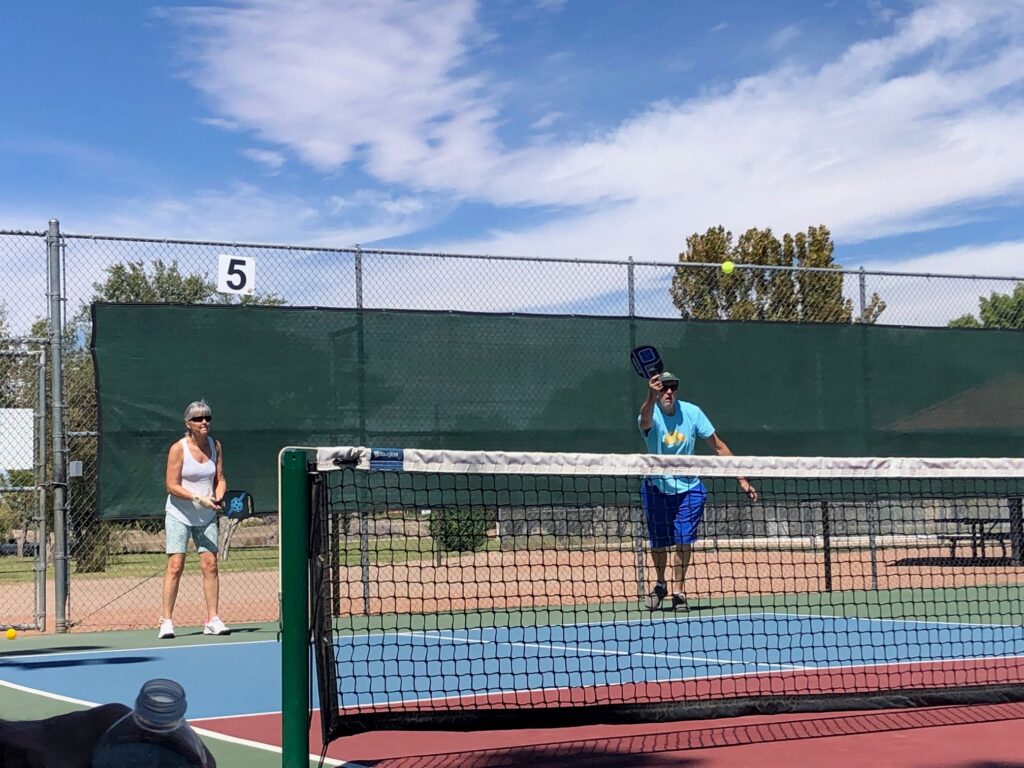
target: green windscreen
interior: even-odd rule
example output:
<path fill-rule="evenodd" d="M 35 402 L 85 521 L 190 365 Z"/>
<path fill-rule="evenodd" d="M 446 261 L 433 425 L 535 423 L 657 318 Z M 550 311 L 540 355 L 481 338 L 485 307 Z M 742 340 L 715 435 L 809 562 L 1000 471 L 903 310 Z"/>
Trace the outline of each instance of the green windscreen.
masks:
<path fill-rule="evenodd" d="M 100 477 L 97 514 L 108 519 L 163 515 L 167 447 L 183 435 L 183 409 L 192 400 L 206 399 L 214 414 L 212 434 L 223 443 L 228 486 L 252 491 L 260 513 L 277 510 L 277 454 L 283 446 L 357 445 L 578 452 L 642 452 L 635 419 L 647 385 L 631 370 L 628 351 L 637 344 L 653 344 L 681 383 L 680 397 L 700 405 L 734 453 L 759 455 L 1024 456 L 1024 332 L 775 323 L 712 322 L 571 316 L 542 316 L 249 306 L 95 304 L 93 345 L 100 409 Z"/>

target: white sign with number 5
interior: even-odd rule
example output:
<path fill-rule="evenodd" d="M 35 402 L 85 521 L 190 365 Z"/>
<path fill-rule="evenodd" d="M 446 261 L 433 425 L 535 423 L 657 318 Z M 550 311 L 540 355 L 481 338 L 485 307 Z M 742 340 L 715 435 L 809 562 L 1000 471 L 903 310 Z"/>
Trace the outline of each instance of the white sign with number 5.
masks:
<path fill-rule="evenodd" d="M 255 290 L 255 279 L 256 273 L 255 258 L 226 254 L 220 254 L 219 258 L 218 281 L 217 292 L 232 294 L 253 295 Z"/>

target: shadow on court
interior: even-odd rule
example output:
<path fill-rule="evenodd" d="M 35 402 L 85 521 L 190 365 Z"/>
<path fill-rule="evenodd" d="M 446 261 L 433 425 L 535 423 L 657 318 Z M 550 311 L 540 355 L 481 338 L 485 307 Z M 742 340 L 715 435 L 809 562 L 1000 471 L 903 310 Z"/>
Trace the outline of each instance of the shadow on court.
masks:
<path fill-rule="evenodd" d="M 1013 567 L 1017 565 L 1010 557 L 980 557 L 976 558 L 966 557 L 914 557 L 894 561 L 893 566 L 923 566 L 946 567 Z"/>
<path fill-rule="evenodd" d="M 89 666 L 120 666 L 132 664 L 148 663 L 157 658 L 153 656 L 111 656 L 107 658 L 97 659 L 68 659 L 53 661 L 39 661 L 33 660 L 19 661 L 13 660 L 0 662 L 0 668 L 16 668 L 30 671 L 34 670 L 60 668 L 79 668 Z"/>
<path fill-rule="evenodd" d="M 570 741 L 496 749 L 373 760 L 355 760 L 358 764 L 380 768 L 549 768 L 574 764 L 599 767 L 626 766 L 657 768 L 669 765 L 695 768 L 703 763 L 699 750 L 760 744 L 886 733 L 920 729 L 1021 720 L 1024 716 L 1024 703 L 1015 703 L 877 711 L 786 719 L 778 718 L 765 722 L 735 722 L 724 725 L 690 727 L 679 723 L 675 730 L 611 738 Z M 943 768 L 1024 768 L 1024 762 L 984 761 L 944 763 Z M 699 751 L 681 760 L 677 753 Z M 920 765 L 929 766 L 924 759 Z"/>
<path fill-rule="evenodd" d="M 48 655 L 56 653 L 69 652 L 98 651 L 109 650 L 109 646 L 101 645 L 76 645 L 72 646 L 59 646 L 43 648 L 17 650 L 13 645 L 11 650 L 0 652 L 0 661 L 7 657 L 25 657 L 37 655 Z"/>
<path fill-rule="evenodd" d="M 698 768 L 703 761 L 698 758 L 679 758 L 673 755 L 652 753 L 639 754 L 611 749 L 605 750 L 598 749 L 594 743 L 583 746 L 578 745 L 551 751 L 539 756 L 537 747 L 527 747 L 488 752 L 465 753 L 443 756 L 422 756 L 380 761 L 359 761 L 359 764 L 374 768 L 558 768 L 576 765 L 592 768 L 621 768 L 625 766 L 640 768 L 664 768 L 669 765 L 678 768 Z"/>

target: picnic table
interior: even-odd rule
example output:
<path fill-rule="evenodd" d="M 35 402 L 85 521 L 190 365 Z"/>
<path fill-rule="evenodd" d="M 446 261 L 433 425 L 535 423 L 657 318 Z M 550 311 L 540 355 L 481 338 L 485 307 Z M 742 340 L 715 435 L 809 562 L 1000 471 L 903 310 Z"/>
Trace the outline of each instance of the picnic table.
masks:
<path fill-rule="evenodd" d="M 971 559 L 977 560 L 986 557 L 987 542 L 998 543 L 1003 557 L 1007 556 L 1007 543 L 1011 538 L 1011 533 L 1008 527 L 1010 522 L 1008 517 L 960 516 L 937 518 L 936 522 L 957 525 L 957 532 L 940 534 L 938 538 L 948 541 L 950 545 L 950 557 L 956 557 L 957 547 L 962 543 L 969 543 L 971 548 Z"/>

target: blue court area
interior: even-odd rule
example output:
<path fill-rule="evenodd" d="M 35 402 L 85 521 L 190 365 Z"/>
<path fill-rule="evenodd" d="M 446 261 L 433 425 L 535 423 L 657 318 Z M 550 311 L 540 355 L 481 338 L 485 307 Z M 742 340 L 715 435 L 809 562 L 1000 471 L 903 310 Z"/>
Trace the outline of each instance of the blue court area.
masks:
<path fill-rule="evenodd" d="M 484 695 L 578 687 L 601 687 L 737 675 L 939 662 L 962 662 L 966 666 L 983 666 L 986 659 L 1024 656 L 1024 627 L 1012 625 L 949 623 L 759 613 L 730 615 L 673 617 L 570 625 L 548 625 L 412 632 L 392 632 L 335 638 L 340 705 L 344 707 L 470 695 Z M 12 684 L 86 702 L 132 701 L 143 681 L 165 676 L 181 682 L 188 694 L 190 720 L 280 712 L 280 644 L 272 641 L 163 645 L 132 650 L 12 653 L 0 657 L 0 678 Z"/>
<path fill-rule="evenodd" d="M 556 688 L 618 686 L 749 674 L 959 661 L 978 666 L 985 659 L 1024 656 L 1024 626 L 950 623 L 760 613 L 563 625 L 548 625 L 393 633 L 340 637 L 336 641 L 340 706 L 392 703 L 438 697 L 497 694 Z"/>

